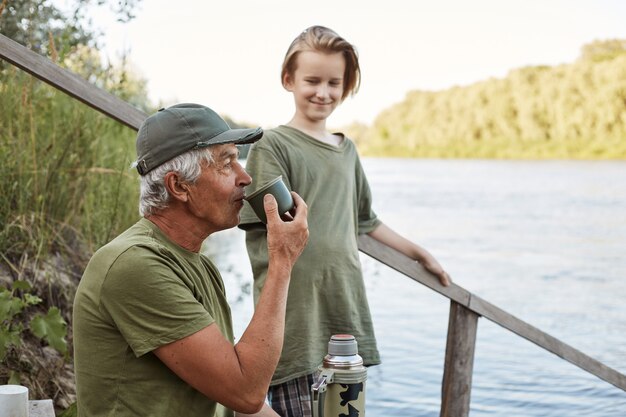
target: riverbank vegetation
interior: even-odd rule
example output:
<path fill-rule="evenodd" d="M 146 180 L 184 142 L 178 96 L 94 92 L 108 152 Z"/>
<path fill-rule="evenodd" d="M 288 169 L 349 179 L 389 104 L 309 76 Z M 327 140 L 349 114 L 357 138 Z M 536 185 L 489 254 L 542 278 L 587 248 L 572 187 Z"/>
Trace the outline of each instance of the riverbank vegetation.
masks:
<path fill-rule="evenodd" d="M 134 156 L 134 132 L 5 62 L 0 62 L 0 192 L 3 196 L 0 203 L 0 384 L 10 383 L 28 386 L 30 399 L 53 399 L 58 416 L 76 400 L 72 361 L 71 313 L 75 289 L 90 254 L 137 219 L 138 181 L 129 166 Z M 0 28 L 2 33 L 146 111 L 153 110 L 148 102 L 145 81 L 133 73 L 123 59 L 116 65 L 104 63 L 98 53 L 94 34 L 46 2 L 4 2 L 0 7 Z M 82 7 L 86 1 L 79 1 L 76 7 Z"/>
<path fill-rule="evenodd" d="M 53 344 L 33 339 L 28 329 L 34 316 L 58 310 L 65 324 L 70 323 L 73 293 L 89 255 L 137 219 L 138 180 L 129 168 L 134 156 L 134 131 L 125 127 L 14 68 L 5 68 L 0 76 L 0 128 L 2 135 L 0 142 L 0 194 L 0 273 L 4 289 L 11 289 L 15 282 L 24 283 L 10 293 L 0 290 L 0 311 L 4 326 L 0 333 L 0 349 L 5 348 L 0 378 L 13 382 L 20 381 L 31 389 L 31 398 L 51 398 L 73 388 L 54 386 L 60 380 L 49 372 L 67 372 L 63 356 L 56 355 L 55 366 L 44 360 L 43 347 Z M 25 305 L 20 315 L 10 313 L 16 300 L 31 295 L 43 299 L 41 303 Z M 10 330 L 23 327 L 22 340 L 9 338 Z M 68 349 L 56 350 L 70 359 L 71 344 Z M 67 340 L 71 342 L 70 328 L 66 327 Z"/>
<path fill-rule="evenodd" d="M 557 66 L 537 66 L 514 69 L 505 78 L 484 80 L 471 85 L 436 92 L 422 91 L 410 91 L 404 100 L 381 113 L 370 127 L 357 126 L 347 131 L 356 138 L 361 154 L 368 156 L 460 158 L 557 159 L 626 159 L 626 40 L 595 41 L 582 47 L 580 57 L 576 62 Z"/>

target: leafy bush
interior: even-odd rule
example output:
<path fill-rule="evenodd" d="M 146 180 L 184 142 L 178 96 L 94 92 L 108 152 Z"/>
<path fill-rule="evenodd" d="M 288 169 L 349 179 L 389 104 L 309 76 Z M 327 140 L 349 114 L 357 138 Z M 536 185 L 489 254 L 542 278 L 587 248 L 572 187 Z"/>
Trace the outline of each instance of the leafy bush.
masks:
<path fill-rule="evenodd" d="M 30 293 L 31 287 L 26 281 L 17 280 L 13 284 L 11 290 L 0 286 L 0 360 L 4 361 L 9 349 L 20 349 L 23 337 L 23 332 L 28 328 L 32 334 L 54 348 L 63 355 L 67 354 L 67 342 L 65 338 L 67 334 L 67 324 L 61 316 L 58 308 L 52 306 L 45 315 L 37 313 L 31 319 L 26 319 L 29 308 L 41 303 L 42 299 Z"/>

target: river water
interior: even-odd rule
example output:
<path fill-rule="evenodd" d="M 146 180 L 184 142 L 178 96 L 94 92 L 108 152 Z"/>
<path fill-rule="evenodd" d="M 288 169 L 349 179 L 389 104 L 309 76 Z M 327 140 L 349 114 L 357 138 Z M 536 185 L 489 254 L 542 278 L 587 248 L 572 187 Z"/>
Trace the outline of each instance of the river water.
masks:
<path fill-rule="evenodd" d="M 362 160 L 374 195 L 374 209 L 386 224 L 430 250 L 441 262 L 457 284 L 622 373 L 626 373 L 626 162 L 367 159 Z M 367 416 L 439 416 L 449 305 L 449 300 L 362 254 L 366 285 L 383 364 L 368 370 L 367 393 Z M 626 393 L 483 318 L 479 320 L 471 400 L 471 416 L 540 417 L 626 417 Z M 235 229 L 211 235 L 205 247 L 222 272 L 233 311 L 235 335 L 240 337 L 252 314 L 251 273 L 246 254 L 243 232 Z"/>

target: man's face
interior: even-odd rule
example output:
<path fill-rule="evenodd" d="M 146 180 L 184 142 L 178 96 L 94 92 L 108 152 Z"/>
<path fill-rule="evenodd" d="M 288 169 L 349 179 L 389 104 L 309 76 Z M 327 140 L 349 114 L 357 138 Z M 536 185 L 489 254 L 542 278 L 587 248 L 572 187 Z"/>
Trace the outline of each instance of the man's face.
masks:
<path fill-rule="evenodd" d="M 234 227 L 239 223 L 239 215 L 243 205 L 244 187 L 251 183 L 251 178 L 244 169 L 237 159 L 239 153 L 237 147 L 233 144 L 216 145 L 213 149 L 214 164 L 207 166 L 203 164 L 202 171 L 195 184 L 190 185 L 188 206 L 190 213 L 209 228 L 209 233 Z"/>

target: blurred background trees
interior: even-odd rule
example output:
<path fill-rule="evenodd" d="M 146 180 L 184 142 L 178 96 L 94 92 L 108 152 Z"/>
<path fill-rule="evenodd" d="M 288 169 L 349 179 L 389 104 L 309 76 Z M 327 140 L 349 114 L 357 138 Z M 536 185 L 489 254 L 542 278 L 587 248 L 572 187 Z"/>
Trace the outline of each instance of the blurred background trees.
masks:
<path fill-rule="evenodd" d="M 576 62 L 553 67 L 537 66 L 514 69 L 503 79 L 490 79 L 467 86 L 457 86 L 444 91 L 410 91 L 403 101 L 382 112 L 370 127 L 356 134 L 362 153 L 369 156 L 385 155 L 390 156 L 429 157 L 494 158 L 626 159 L 626 40 L 594 41 L 581 47 L 581 56 Z"/>

